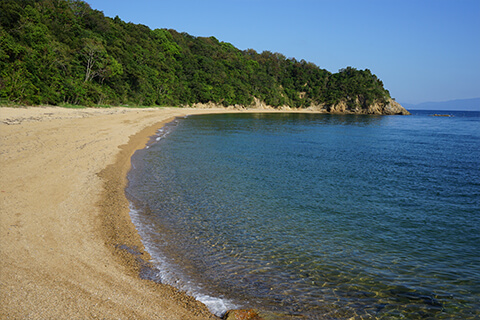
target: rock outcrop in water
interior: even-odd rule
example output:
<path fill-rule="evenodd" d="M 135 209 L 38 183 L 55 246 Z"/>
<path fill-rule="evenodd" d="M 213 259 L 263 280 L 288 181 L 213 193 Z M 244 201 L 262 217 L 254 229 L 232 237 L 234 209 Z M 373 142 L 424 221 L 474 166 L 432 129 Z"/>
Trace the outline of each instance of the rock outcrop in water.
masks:
<path fill-rule="evenodd" d="M 410 115 L 410 112 L 408 111 L 402 106 L 397 102 L 392 99 L 388 99 L 386 103 L 381 103 L 377 102 L 370 104 L 362 104 L 357 100 L 353 103 L 347 103 L 346 101 L 342 101 L 339 103 L 331 105 L 315 105 L 306 109 L 317 111 L 334 114 L 359 114 L 382 115 Z"/>
<path fill-rule="evenodd" d="M 255 310 L 251 309 L 249 310 L 231 310 L 225 314 L 224 319 L 227 320 L 263 320 L 263 319 Z"/>
<path fill-rule="evenodd" d="M 328 108 L 328 112 L 332 113 L 349 114 L 361 114 L 384 115 L 409 115 L 410 113 L 397 102 L 392 99 L 388 99 L 388 103 L 384 104 L 380 103 L 375 103 L 365 106 L 360 105 L 362 104 L 356 104 L 354 108 L 349 108 L 347 104 L 344 102 L 334 105 Z"/>
<path fill-rule="evenodd" d="M 382 112 L 381 114 L 392 115 L 410 115 L 410 112 L 408 111 L 402 106 L 397 102 L 392 99 L 390 99 L 388 104 L 383 107 Z"/>

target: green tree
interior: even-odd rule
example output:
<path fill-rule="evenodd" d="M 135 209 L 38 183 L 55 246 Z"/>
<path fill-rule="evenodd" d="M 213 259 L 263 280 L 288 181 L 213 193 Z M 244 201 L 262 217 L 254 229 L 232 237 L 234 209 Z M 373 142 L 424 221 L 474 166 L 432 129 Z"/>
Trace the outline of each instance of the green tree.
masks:
<path fill-rule="evenodd" d="M 386 103 L 390 96 L 380 80 L 368 70 L 357 70 L 349 66 L 333 74 L 311 63 L 293 58 L 287 59 L 283 54 L 266 51 L 259 53 L 251 49 L 243 51 L 226 42 L 222 42 L 214 37 L 197 37 L 173 30 L 161 29 L 152 30 L 144 25 L 123 22 L 119 17 L 111 18 L 105 17 L 102 12 L 92 9 L 86 2 L 78 0 L 2 0 L 0 4 L 0 97 L 17 103 L 36 104 L 43 103 L 110 104 L 184 105 L 199 102 L 213 102 L 225 105 L 249 105 L 257 98 L 273 106 L 289 105 L 295 107 L 307 107 L 313 104 L 333 105 L 343 101 L 352 109 L 365 108 L 373 102 Z"/>

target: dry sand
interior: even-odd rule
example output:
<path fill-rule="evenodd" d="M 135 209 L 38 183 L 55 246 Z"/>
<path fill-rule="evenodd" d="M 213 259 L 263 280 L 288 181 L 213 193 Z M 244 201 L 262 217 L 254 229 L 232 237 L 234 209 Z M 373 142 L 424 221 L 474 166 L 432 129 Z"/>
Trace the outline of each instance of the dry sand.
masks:
<path fill-rule="evenodd" d="M 140 279 L 138 271 L 142 261 L 148 261 L 149 255 L 145 253 L 139 237 L 130 219 L 124 189 L 131 156 L 136 149 L 143 148 L 149 139 L 162 124 L 176 116 L 191 114 L 222 112 L 235 112 L 222 109 L 182 109 L 178 108 L 134 109 L 119 108 L 105 109 L 68 109 L 52 107 L 0 108 L 0 319 L 215 319 L 202 304 L 171 287 Z M 137 247 L 142 254 L 135 256 L 117 246 L 125 245 L 131 248 Z"/>

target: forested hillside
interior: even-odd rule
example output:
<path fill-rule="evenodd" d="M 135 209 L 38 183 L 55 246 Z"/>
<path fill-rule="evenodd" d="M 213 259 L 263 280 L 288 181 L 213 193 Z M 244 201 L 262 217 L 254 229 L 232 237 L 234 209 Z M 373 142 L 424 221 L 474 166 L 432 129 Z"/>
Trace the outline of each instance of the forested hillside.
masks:
<path fill-rule="evenodd" d="M 152 29 L 140 24 L 127 23 L 118 18 L 105 17 L 103 13 L 90 7 L 86 2 L 75 0 L 1 0 L 0 5 L 0 97 L 2 101 L 21 104 L 140 105 L 187 105 L 211 102 L 226 105 L 251 105 L 255 98 L 274 107 L 286 105 L 293 107 L 321 106 L 328 111 L 341 103 L 345 110 L 365 110 L 373 104 L 385 106 L 391 101 L 389 93 L 378 78 L 368 70 L 358 70 L 348 67 L 335 73 L 319 68 L 315 64 L 286 57 L 279 53 L 268 52 L 258 53 L 253 50 L 241 51 L 229 43 L 218 41 L 215 37 L 204 38 L 165 29 Z"/>

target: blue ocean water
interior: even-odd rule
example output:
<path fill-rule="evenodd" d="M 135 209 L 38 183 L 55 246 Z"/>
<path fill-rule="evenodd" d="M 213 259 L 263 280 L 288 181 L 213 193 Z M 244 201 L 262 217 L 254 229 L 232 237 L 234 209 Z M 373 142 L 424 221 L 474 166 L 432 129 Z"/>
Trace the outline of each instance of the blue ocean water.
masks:
<path fill-rule="evenodd" d="M 126 192 L 132 207 L 131 216 L 158 268 L 147 277 L 179 287 L 203 301 L 218 315 L 233 307 L 252 308 L 287 317 L 303 316 L 310 319 L 478 319 L 480 315 L 480 112 L 438 112 L 451 117 L 433 117 L 434 111 L 414 111 L 411 116 L 371 116 L 304 114 L 231 114 L 194 116 L 178 119 L 160 130 L 148 147 L 135 153 Z"/>

